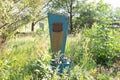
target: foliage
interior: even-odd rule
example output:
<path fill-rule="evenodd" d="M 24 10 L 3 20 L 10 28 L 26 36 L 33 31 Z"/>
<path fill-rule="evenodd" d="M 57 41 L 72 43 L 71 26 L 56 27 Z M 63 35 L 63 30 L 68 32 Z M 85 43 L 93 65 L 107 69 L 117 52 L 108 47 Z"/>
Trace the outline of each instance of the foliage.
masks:
<path fill-rule="evenodd" d="M 113 18 L 115 21 L 119 21 L 120 17 L 120 8 L 118 7 L 119 8 L 115 8 L 113 11 Z"/>
<path fill-rule="evenodd" d="M 3 43 L 7 40 L 6 39 L 10 38 L 11 36 L 12 35 L 17 32 L 15 31 L 20 27 L 29 23 L 32 21 L 36 22 L 35 23 L 35 24 L 39 21 L 40 21 L 43 16 L 42 17 L 42 13 L 41 9 L 42 9 L 44 5 L 41 5 L 45 2 L 42 0 L 21 0 L 17 1 L 11 0 L 4 0 L 0 1 L 0 35 L 1 39 L 2 39 L 0 43 Z M 1 47 L 1 44 L 0 45 Z"/>
<path fill-rule="evenodd" d="M 85 32 L 87 37 L 89 37 L 91 41 L 90 40 L 89 47 L 88 46 L 90 54 L 94 57 L 92 58 L 95 59 L 96 63 L 99 64 L 110 66 L 111 66 L 114 61 L 115 57 L 120 57 L 117 55 L 120 55 L 119 52 L 120 54 L 120 49 L 119 51 L 120 45 L 118 44 L 119 42 L 119 35 L 116 33 L 118 33 L 117 31 L 110 28 L 106 25 L 103 25 L 99 26 L 95 25 L 93 26 L 95 27 L 90 30 L 88 30 Z"/>
<path fill-rule="evenodd" d="M 76 35 L 76 37 L 73 37 L 76 39 L 71 39 L 71 37 L 68 38 L 67 48 L 66 49 L 66 53 L 65 54 L 69 57 L 72 62 L 72 65 L 77 65 L 82 66 L 80 67 L 84 69 L 88 69 L 88 70 L 95 67 L 96 65 L 93 59 L 92 60 L 92 56 L 89 54 L 88 50 L 88 46 L 89 42 L 88 38 L 86 38 L 82 33 L 84 32 L 80 31 L 82 32 Z M 89 65 L 89 69 L 88 67 Z"/>
<path fill-rule="evenodd" d="M 24 66 L 24 73 L 26 70 L 27 75 L 31 76 L 31 78 L 32 80 L 39 79 L 40 80 L 46 78 L 44 79 L 49 78 L 50 78 L 52 74 L 51 69 L 50 71 L 49 66 L 46 65 L 42 60 L 39 59 L 35 60 L 33 63 L 33 61 L 29 63 L 29 64 Z"/>
<path fill-rule="evenodd" d="M 44 31 L 43 29 L 39 27 L 36 32 L 37 35 L 41 35 L 45 32 Z"/>
<path fill-rule="evenodd" d="M 92 26 L 95 22 L 101 24 L 110 24 L 110 23 L 112 20 L 111 16 L 112 12 L 111 8 L 109 4 L 103 2 L 103 0 L 100 0 L 100 1 L 96 3 L 97 2 L 88 2 L 86 1 L 82 2 L 78 5 L 79 9 L 77 11 L 78 16 L 75 18 L 74 27 L 76 28 L 77 27 L 81 28 L 82 27 L 87 27 L 91 28 Z"/>
<path fill-rule="evenodd" d="M 54 12 L 64 12 L 69 14 L 73 17 L 71 19 L 73 20 L 75 32 L 72 34 L 68 35 L 68 36 L 65 55 L 71 62 L 70 75 L 66 74 L 66 70 L 65 69 L 61 76 L 57 75 L 57 69 L 55 72 L 51 71 L 50 64 L 50 58 L 51 60 L 49 37 L 48 31 L 44 31 L 44 32 L 39 28 L 34 36 L 24 36 L 23 34 L 23 37 L 17 36 L 12 37 L 8 40 L 6 45 L 7 47 L 4 52 L 0 52 L 0 80 L 55 80 L 119 80 L 120 74 L 120 69 L 119 71 L 120 63 L 120 38 L 119 33 L 120 35 L 120 29 L 111 28 L 110 24 L 112 23 L 113 19 L 119 20 L 119 8 L 115 11 L 115 15 L 111 11 L 110 5 L 103 3 L 103 0 L 101 0 L 97 3 L 93 2 L 89 2 L 86 0 L 53 0 L 51 1 L 45 0 L 2 0 L 0 2 L 0 39 L 8 37 L 13 36 L 14 31 L 20 27 L 21 27 L 30 22 L 34 22 L 37 23 L 41 18 L 42 12 L 44 7 L 49 4 L 50 8 Z M 89 27 L 93 26 L 92 27 L 91 29 L 85 28 L 80 29 L 79 27 L 84 26 Z M 112 17 L 111 19 L 111 15 L 112 13 Z M 44 8 L 47 10 L 49 9 Z"/>
<path fill-rule="evenodd" d="M 57 75 L 57 71 L 53 73 L 53 71 L 52 73 L 49 67 L 51 57 L 49 53 L 49 42 L 48 33 L 44 34 L 44 36 L 40 36 L 36 35 L 36 37 L 19 37 L 14 39 L 10 39 L 10 41 L 8 41 L 6 52 L 3 53 L 5 54 L 1 54 L 0 59 L 0 78 L 1 80 L 5 79 L 10 80 L 15 80 L 13 79 L 22 80 L 38 79 L 59 80 L 65 80 L 63 79 L 70 80 L 79 80 L 84 79 L 88 80 L 105 79 L 114 79 L 114 78 L 118 79 L 119 75 L 119 71 L 114 72 L 114 71 L 110 73 L 109 71 L 107 72 L 104 71 L 108 71 L 102 68 L 103 71 L 99 71 L 98 66 L 95 61 L 93 57 L 94 53 L 92 56 L 90 51 L 90 49 L 92 41 L 92 34 L 95 33 L 95 29 L 96 31 L 100 28 L 97 28 L 89 30 L 83 29 L 83 30 L 81 29 L 80 33 L 75 35 L 68 35 L 68 38 L 67 43 L 65 56 L 69 58 L 70 59 L 72 63 L 71 64 L 70 75 L 69 75 L 64 72 L 61 77 Z M 88 39 L 88 35 L 91 34 L 89 38 Z M 114 33 L 116 39 L 117 35 L 115 34 Z M 84 32 L 86 32 L 86 35 L 84 35 Z M 113 72 L 114 74 L 114 76 L 113 77 Z M 98 39 L 96 38 L 95 38 L 96 40 Z M 116 44 L 118 44 L 117 42 Z M 118 55 L 119 57 L 119 54 Z"/>

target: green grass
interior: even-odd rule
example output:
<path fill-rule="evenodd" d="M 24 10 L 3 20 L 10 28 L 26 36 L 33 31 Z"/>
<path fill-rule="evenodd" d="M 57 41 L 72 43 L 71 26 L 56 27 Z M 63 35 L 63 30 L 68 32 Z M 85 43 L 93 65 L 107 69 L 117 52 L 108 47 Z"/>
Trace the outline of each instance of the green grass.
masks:
<path fill-rule="evenodd" d="M 36 80 L 41 80 L 44 78 L 46 78 L 48 80 L 119 80 L 120 76 L 120 71 L 115 71 L 115 68 L 113 67 L 107 68 L 101 65 L 96 64 L 95 60 L 92 57 L 89 53 L 89 43 L 91 39 L 87 37 L 83 34 L 83 31 L 81 31 L 75 35 L 68 35 L 66 46 L 66 50 L 65 55 L 68 59 L 70 59 L 72 63 L 71 68 L 71 72 L 70 76 L 66 76 L 65 72 L 62 77 L 58 76 L 50 71 L 49 72 L 50 59 L 51 59 L 50 44 L 49 34 L 48 33 L 44 33 L 41 35 L 32 36 L 28 36 L 22 37 L 12 38 L 8 41 L 7 42 L 7 46 L 5 50 L 5 52 L 0 54 L 0 80 L 31 80 L 29 79 Z M 118 65 L 118 67 L 120 67 L 119 62 L 120 64 L 119 60 L 118 62 L 113 64 L 114 66 Z M 48 75 L 53 75 L 52 77 L 48 77 Z"/>
<path fill-rule="evenodd" d="M 1 80 L 5 79 L 14 80 L 20 79 L 18 80 L 23 80 L 24 77 L 32 76 L 28 73 L 30 71 L 26 71 L 30 66 L 31 68 L 31 64 L 33 64 L 37 59 L 38 61 L 40 57 L 44 54 L 45 54 L 48 56 L 43 56 L 43 58 L 48 58 L 48 61 L 50 57 L 51 56 L 47 55 L 48 51 L 47 53 L 48 50 L 47 50 L 49 46 L 48 47 L 49 42 L 48 44 L 49 41 L 44 41 L 48 38 L 41 36 L 42 37 L 36 36 L 34 37 L 28 36 L 24 37 L 22 37 L 10 39 L 7 43 L 8 44 L 6 49 L 4 53 L 1 53 L 0 60 L 0 76 L 1 74 L 0 78 Z M 47 60 L 45 59 L 40 59 L 42 60 L 47 62 Z M 22 77 L 20 76 L 23 75 Z M 26 70 L 24 71 L 22 70 Z"/>

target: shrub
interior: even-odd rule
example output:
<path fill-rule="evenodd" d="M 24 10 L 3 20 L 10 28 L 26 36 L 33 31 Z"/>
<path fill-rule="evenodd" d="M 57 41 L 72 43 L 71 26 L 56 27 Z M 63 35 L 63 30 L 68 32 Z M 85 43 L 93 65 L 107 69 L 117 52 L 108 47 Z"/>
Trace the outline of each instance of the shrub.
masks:
<path fill-rule="evenodd" d="M 89 46 L 87 47 L 89 47 L 89 51 L 93 57 L 93 58 L 96 62 L 97 64 L 108 65 L 106 66 L 111 66 L 114 61 L 114 58 L 119 55 L 120 55 L 120 49 L 119 51 L 120 45 L 119 43 L 118 45 L 119 41 L 120 41 L 117 33 L 119 33 L 115 30 L 110 28 L 106 25 L 103 25 L 99 26 L 95 24 L 92 29 L 86 30 L 85 35 L 89 38 L 90 38 Z"/>

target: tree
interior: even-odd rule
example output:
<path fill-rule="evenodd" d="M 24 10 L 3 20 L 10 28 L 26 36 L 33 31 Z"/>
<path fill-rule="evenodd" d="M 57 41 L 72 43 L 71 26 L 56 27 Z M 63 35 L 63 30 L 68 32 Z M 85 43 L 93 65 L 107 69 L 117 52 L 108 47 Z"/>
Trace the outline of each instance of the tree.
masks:
<path fill-rule="evenodd" d="M 97 9 L 96 11 L 98 12 L 97 15 L 97 19 L 100 24 L 110 24 L 112 22 L 113 18 L 111 16 L 112 12 L 112 8 L 111 8 L 110 4 L 104 3 L 104 0 L 100 0 L 96 5 Z"/>
<path fill-rule="evenodd" d="M 5 43 L 6 39 L 10 37 L 18 28 L 23 26 L 24 25 L 34 21 L 35 23 L 35 24 L 40 20 L 41 20 L 42 17 L 43 19 L 42 13 L 42 9 L 44 5 L 43 6 L 44 1 L 42 0 L 1 0 L 0 3 L 0 40 L 1 38 L 0 43 L 0 47 L 2 43 Z"/>
<path fill-rule="evenodd" d="M 78 12 L 79 14 L 76 18 L 74 26 L 77 27 L 84 27 L 85 25 L 89 27 L 93 26 L 92 25 L 96 20 L 97 13 L 96 10 L 96 6 L 95 2 L 89 2 L 89 3 L 86 1 L 82 1 L 78 7 L 79 7 Z"/>
<path fill-rule="evenodd" d="M 78 18 L 75 18 L 75 22 L 74 26 L 77 27 L 84 27 L 85 26 L 91 28 L 93 24 L 93 23 L 97 22 L 95 23 L 104 24 L 109 24 L 112 20 L 111 16 L 112 12 L 111 8 L 109 4 L 103 2 L 103 0 L 100 0 L 97 4 L 96 2 L 92 2 L 84 1 L 80 3 L 82 4 L 78 4 L 80 5 L 78 6 L 79 8 L 77 13 L 80 14 L 76 17 Z"/>

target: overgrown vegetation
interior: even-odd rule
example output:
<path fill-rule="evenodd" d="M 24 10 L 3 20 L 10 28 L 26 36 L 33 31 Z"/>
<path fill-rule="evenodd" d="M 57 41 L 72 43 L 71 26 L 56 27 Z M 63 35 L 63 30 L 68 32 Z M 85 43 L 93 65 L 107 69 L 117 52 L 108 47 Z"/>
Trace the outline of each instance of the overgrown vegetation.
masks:
<path fill-rule="evenodd" d="M 24 37 L 20 37 L 11 39 L 7 42 L 8 44 L 5 53 L 1 53 L 0 60 L 0 79 L 3 80 L 3 79 L 8 80 L 30 80 L 28 79 L 37 80 L 47 79 L 52 80 L 65 80 L 63 79 L 70 80 L 96 80 L 102 80 L 100 79 L 106 80 L 110 80 L 119 79 L 120 75 L 119 67 L 120 67 L 119 63 L 120 49 L 119 51 L 120 45 L 118 44 L 120 40 L 118 30 L 113 30 L 104 26 L 99 27 L 95 24 L 92 29 L 82 29 L 79 31 L 77 31 L 76 35 L 68 35 L 66 50 L 65 56 L 70 59 L 72 63 L 71 64 L 70 74 L 68 77 L 66 73 L 63 73 L 63 76 L 61 77 L 57 75 L 57 71 L 53 73 L 50 68 L 50 64 L 51 54 L 49 50 L 50 43 L 48 34 L 43 34 L 39 36 L 31 37 L 29 36 L 25 38 Z"/>
<path fill-rule="evenodd" d="M 100 0 L 99 2 L 89 2 L 89 0 L 33 0 L 1 0 L 0 3 L 0 80 L 119 80 L 120 78 L 120 8 L 113 9 L 109 4 L 105 3 L 104 4 L 104 0 Z M 68 58 L 71 61 L 70 74 L 67 74 L 65 69 L 63 72 L 60 77 L 58 74 L 57 68 L 54 72 L 51 70 L 50 62 L 52 55 L 50 48 L 50 41 L 49 37 L 48 28 L 45 29 L 48 29 L 43 31 L 40 27 L 39 27 L 35 33 L 34 28 L 36 24 L 41 20 L 47 17 L 46 13 L 49 12 L 55 12 L 65 14 L 70 16 L 70 33 L 73 33 L 68 35 L 65 54 L 64 56 Z M 24 27 L 27 23 L 30 30 L 31 27 L 32 31 L 27 35 L 23 34 L 16 34 L 19 29 L 20 27 Z M 46 27 L 47 26 L 47 21 L 46 18 L 44 22 Z"/>

